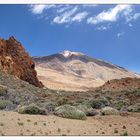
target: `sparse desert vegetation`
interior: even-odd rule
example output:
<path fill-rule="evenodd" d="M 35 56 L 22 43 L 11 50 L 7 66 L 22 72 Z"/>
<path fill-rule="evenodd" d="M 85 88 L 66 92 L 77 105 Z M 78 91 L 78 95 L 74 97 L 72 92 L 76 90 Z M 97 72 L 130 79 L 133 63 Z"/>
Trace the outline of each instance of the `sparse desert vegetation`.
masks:
<path fill-rule="evenodd" d="M 119 115 L 113 115 L 99 116 L 89 117 L 85 120 L 70 119 L 59 117 L 52 115 L 47 116 L 43 115 L 38 115 L 20 114 L 16 112 L 10 112 L 0 111 L 0 117 L 2 121 L 3 125 L 1 126 L 0 124 L 0 135 L 26 135 L 33 136 L 37 135 L 38 136 L 42 135 L 46 136 L 51 135 L 59 135 L 61 136 L 65 134 L 66 135 L 82 135 L 80 136 L 89 135 L 118 135 L 125 136 L 130 135 L 128 136 L 135 135 L 139 135 L 140 129 L 140 127 L 136 124 L 140 124 L 140 114 L 138 113 L 130 113 L 128 117 L 123 117 Z M 3 117 L 2 113 L 6 113 L 5 117 Z M 27 121 L 27 118 L 32 121 L 30 122 Z M 20 121 L 17 119 L 20 118 Z M 43 124 L 45 123 L 46 125 Z M 113 124 L 118 124 L 116 125 Z"/>

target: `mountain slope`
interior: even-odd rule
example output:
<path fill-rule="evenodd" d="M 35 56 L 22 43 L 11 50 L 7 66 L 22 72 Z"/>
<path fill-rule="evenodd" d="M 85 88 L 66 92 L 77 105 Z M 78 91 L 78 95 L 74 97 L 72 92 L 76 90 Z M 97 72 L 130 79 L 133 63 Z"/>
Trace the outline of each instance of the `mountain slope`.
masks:
<path fill-rule="evenodd" d="M 103 85 L 106 81 L 113 79 L 118 79 L 128 77 L 138 77 L 140 76 L 136 74 L 116 65 L 111 64 L 101 60 L 95 59 L 78 52 L 65 51 L 60 53 L 59 53 L 48 56 L 40 57 L 33 57 L 34 62 L 35 61 L 37 73 L 38 73 L 38 77 L 43 83 L 46 86 L 53 89 L 70 90 L 77 90 L 79 91 L 88 90 L 91 88 Z"/>

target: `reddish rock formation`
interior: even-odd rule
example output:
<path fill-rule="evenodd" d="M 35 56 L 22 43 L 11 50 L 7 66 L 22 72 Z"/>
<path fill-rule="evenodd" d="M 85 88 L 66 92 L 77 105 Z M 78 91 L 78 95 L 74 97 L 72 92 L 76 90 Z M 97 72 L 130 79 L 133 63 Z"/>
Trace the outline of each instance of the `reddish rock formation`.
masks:
<path fill-rule="evenodd" d="M 115 79 L 108 81 L 107 81 L 103 86 L 99 87 L 105 90 L 115 91 L 122 90 L 135 89 L 140 88 L 140 78 L 124 78 L 120 79 Z"/>
<path fill-rule="evenodd" d="M 21 79 L 22 80 L 29 82 L 29 83 L 34 85 L 38 87 L 43 87 L 43 84 L 38 80 L 36 71 L 35 70 L 35 65 L 28 53 L 25 50 L 21 43 L 19 42 L 12 36 L 7 40 L 1 39 L 0 37 L 0 69 L 5 72 L 9 74 L 13 75 Z"/>

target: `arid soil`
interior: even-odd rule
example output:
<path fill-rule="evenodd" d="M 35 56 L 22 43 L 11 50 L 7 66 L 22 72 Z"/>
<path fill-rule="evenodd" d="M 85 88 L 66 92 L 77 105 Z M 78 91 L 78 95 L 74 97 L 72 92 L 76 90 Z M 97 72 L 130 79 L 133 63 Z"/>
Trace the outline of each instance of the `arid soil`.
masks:
<path fill-rule="evenodd" d="M 45 86 L 51 89 L 57 90 L 74 91 L 86 91 L 90 89 L 92 86 L 92 88 L 95 87 L 103 85 L 105 83 L 101 80 L 95 80 L 91 78 L 86 78 L 78 77 L 68 73 L 63 73 L 58 71 L 45 68 L 40 67 L 36 67 L 36 70 L 38 74 L 38 78 L 44 85 Z"/>
<path fill-rule="evenodd" d="M 130 114 L 127 116 L 119 116 L 121 115 L 113 116 L 104 116 L 88 117 L 87 120 L 81 121 L 83 120 L 75 120 L 62 118 L 51 115 L 47 116 L 35 115 L 22 115 L 15 112 L 10 112 L 0 111 L 0 135 L 46 135 L 63 135 L 61 136 L 70 135 L 140 135 L 140 113 L 136 113 Z"/>

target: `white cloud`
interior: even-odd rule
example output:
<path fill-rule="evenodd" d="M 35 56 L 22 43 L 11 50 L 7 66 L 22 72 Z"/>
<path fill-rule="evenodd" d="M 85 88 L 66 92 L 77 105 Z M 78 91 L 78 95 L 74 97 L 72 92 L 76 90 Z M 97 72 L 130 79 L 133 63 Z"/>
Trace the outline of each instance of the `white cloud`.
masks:
<path fill-rule="evenodd" d="M 134 26 L 130 23 L 127 25 L 130 27 Z"/>
<path fill-rule="evenodd" d="M 73 22 L 80 22 L 84 20 L 88 15 L 88 9 L 86 8 L 91 7 L 91 8 L 97 6 L 98 5 L 70 5 L 66 4 L 68 5 L 29 5 L 30 10 L 33 14 L 38 15 L 39 13 L 40 17 L 41 17 L 48 20 L 52 20 L 49 22 L 53 23 L 60 24 L 71 24 Z M 47 16 L 49 15 L 47 14 L 49 9 L 53 11 L 50 12 L 52 12 L 51 16 Z"/>
<path fill-rule="evenodd" d="M 107 11 L 104 11 L 98 14 L 97 16 L 88 18 L 87 23 L 90 24 L 96 24 L 104 22 L 114 22 L 118 20 L 120 16 L 120 15 L 122 12 L 124 16 L 128 16 L 130 13 L 131 11 L 132 13 L 132 6 L 130 5 L 118 5 L 113 8 L 111 8 Z"/>
<path fill-rule="evenodd" d="M 77 14 L 72 18 L 72 21 L 80 22 L 85 18 L 87 18 L 85 17 L 89 14 L 86 12 L 82 12 Z"/>
<path fill-rule="evenodd" d="M 111 28 L 110 24 L 106 25 L 107 26 L 103 25 L 99 26 L 95 29 L 100 30 L 107 30 Z"/>
<path fill-rule="evenodd" d="M 139 17 L 140 19 L 140 13 L 137 13 L 133 14 L 129 16 L 128 16 L 126 21 L 129 22 L 137 20 Z"/>
<path fill-rule="evenodd" d="M 63 13 L 63 14 L 60 15 L 55 17 L 53 20 L 53 22 L 58 24 L 67 23 L 71 21 L 72 15 L 73 15 L 77 12 L 78 8 L 79 7 L 74 7 L 73 9 Z"/>
<path fill-rule="evenodd" d="M 70 5 L 66 5 L 62 7 L 58 9 L 57 8 L 57 13 L 62 13 L 71 8 L 71 6 Z"/>
<path fill-rule="evenodd" d="M 139 18 L 140 18 L 140 13 L 136 13 L 135 15 L 134 13 L 133 19 L 136 20 Z"/>
<path fill-rule="evenodd" d="M 33 14 L 42 14 L 44 10 L 49 9 L 53 7 L 55 7 L 55 5 L 31 5 L 29 6 L 31 11 L 32 11 Z"/>
<path fill-rule="evenodd" d="M 124 32 L 120 32 L 118 33 L 117 34 L 118 39 L 119 38 L 124 35 Z"/>
<path fill-rule="evenodd" d="M 96 25 L 96 29 L 99 30 L 106 30 L 110 28 L 107 25 L 117 21 L 122 18 L 123 19 L 125 19 L 125 23 L 128 24 L 129 27 L 131 27 L 131 22 L 136 20 L 140 18 L 140 13 L 135 13 L 134 6 L 130 5 L 117 5 L 112 8 L 103 11 L 94 16 L 92 15 L 91 17 L 91 9 L 95 9 L 93 8 L 99 5 L 73 5 L 69 4 L 65 5 L 55 5 L 53 4 L 49 5 L 45 5 L 41 4 L 39 5 L 29 5 L 28 7 L 31 12 L 35 15 L 37 15 L 37 18 L 43 18 L 51 23 L 60 24 L 64 24 L 69 25 L 73 22 L 78 22 L 87 21 L 87 24 L 92 24 Z M 100 23 L 102 24 L 99 24 Z"/>

